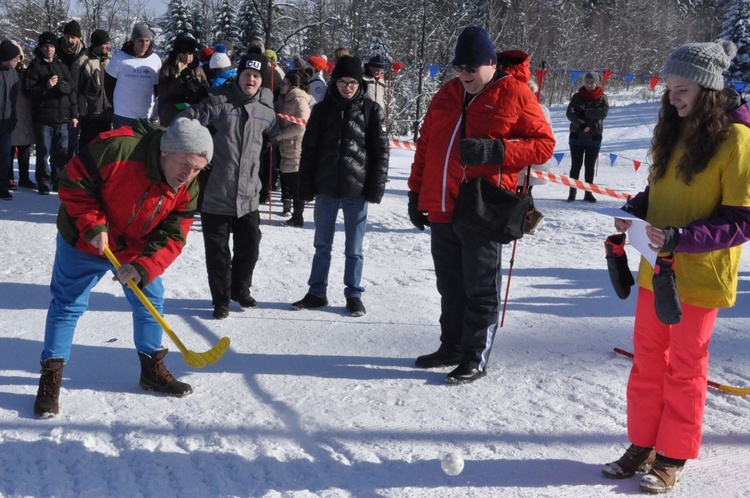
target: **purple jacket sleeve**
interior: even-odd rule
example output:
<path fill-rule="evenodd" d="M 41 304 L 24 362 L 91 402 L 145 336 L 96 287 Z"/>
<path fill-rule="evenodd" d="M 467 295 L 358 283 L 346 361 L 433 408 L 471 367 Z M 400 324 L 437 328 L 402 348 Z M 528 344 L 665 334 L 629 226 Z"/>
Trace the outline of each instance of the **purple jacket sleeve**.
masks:
<path fill-rule="evenodd" d="M 691 223 L 685 227 L 679 228 L 679 237 L 676 252 L 691 253 L 701 253 L 738 246 L 750 240 L 750 208 L 744 207 L 727 206 L 721 205 L 719 209 L 718 216 L 709 220 L 703 219 Z"/>
<path fill-rule="evenodd" d="M 641 192 L 630 198 L 621 209 L 641 219 L 645 219 L 648 209 L 649 187 L 647 186 L 644 191 Z"/>

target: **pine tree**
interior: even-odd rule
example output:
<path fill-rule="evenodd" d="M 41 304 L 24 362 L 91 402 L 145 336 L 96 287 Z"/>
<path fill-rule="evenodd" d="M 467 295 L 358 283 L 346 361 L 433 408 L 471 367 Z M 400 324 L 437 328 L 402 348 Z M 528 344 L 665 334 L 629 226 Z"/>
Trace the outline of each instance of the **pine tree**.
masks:
<path fill-rule="evenodd" d="M 206 20 L 203 14 L 201 4 L 195 4 L 192 9 L 191 15 L 192 21 L 192 28 L 189 33 L 195 38 L 199 46 L 206 46 L 209 42 L 206 30 Z"/>
<path fill-rule="evenodd" d="M 262 33 L 262 28 L 256 11 L 253 4 L 253 0 L 245 0 L 241 3 L 237 22 L 238 32 L 235 54 L 246 54 L 250 41 L 260 38 Z"/>
<path fill-rule="evenodd" d="M 741 81 L 746 83 L 750 83 L 750 0 L 735 0 L 728 3 L 723 19 L 722 30 L 722 38 L 733 41 L 737 47 L 737 54 L 726 73 L 730 81 Z"/>
<path fill-rule="evenodd" d="M 237 13 L 235 9 L 235 3 L 231 0 L 222 0 L 219 10 L 216 16 L 215 25 L 213 32 L 216 40 L 226 40 L 233 44 L 237 43 L 239 37 L 238 28 Z"/>
<path fill-rule="evenodd" d="M 190 34 L 193 28 L 192 23 L 192 15 L 184 0 L 170 0 L 165 17 L 167 19 L 166 23 L 163 27 L 163 37 L 165 41 L 164 51 L 169 52 L 176 37 L 183 34 Z"/>

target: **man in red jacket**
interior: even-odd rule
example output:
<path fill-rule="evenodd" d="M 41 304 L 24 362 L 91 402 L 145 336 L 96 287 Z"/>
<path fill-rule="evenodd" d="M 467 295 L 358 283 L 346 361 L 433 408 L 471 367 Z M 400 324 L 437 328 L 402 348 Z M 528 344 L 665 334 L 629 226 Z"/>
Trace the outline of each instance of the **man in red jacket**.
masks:
<path fill-rule="evenodd" d="M 540 164 L 551 158 L 555 143 L 552 132 L 535 97 L 526 84 L 497 67 L 497 56 L 489 36 L 482 27 L 467 27 L 458 38 L 453 65 L 458 77 L 446 83 L 434 97 L 424 119 L 409 180 L 409 218 L 420 231 L 430 225 L 431 245 L 438 290 L 441 296 L 441 345 L 437 351 L 417 358 L 416 365 L 423 369 L 458 365 L 446 378 L 452 384 L 470 383 L 486 375 L 486 366 L 498 324 L 501 280 L 501 245 L 452 224 L 452 215 L 461 182 L 484 176 L 507 190 L 515 191 L 519 170 L 529 164 Z"/>
<path fill-rule="evenodd" d="M 113 278 L 123 284 L 126 295 L 133 309 L 134 340 L 141 364 L 140 386 L 146 389 L 180 397 L 192 393 L 192 386 L 175 380 L 162 361 L 168 350 L 162 347 L 162 328 L 126 284 L 130 279 L 135 282 L 159 312 L 163 314 L 164 288 L 160 276 L 182 251 L 197 205 L 198 184 L 196 177 L 212 158 L 213 142 L 209 131 L 194 120 L 178 119 L 167 129 L 137 119 L 133 125 L 102 133 L 71 160 L 61 175 L 59 193 L 61 205 L 57 220 L 56 252 L 50 289 L 52 298 L 47 315 L 40 383 L 34 407 L 35 414 L 40 417 L 52 417 L 59 413 L 59 396 L 63 367 L 69 359 L 76 323 L 88 306 L 89 294 L 98 281 L 113 268 L 102 254 L 106 246 L 124 263 Z"/>

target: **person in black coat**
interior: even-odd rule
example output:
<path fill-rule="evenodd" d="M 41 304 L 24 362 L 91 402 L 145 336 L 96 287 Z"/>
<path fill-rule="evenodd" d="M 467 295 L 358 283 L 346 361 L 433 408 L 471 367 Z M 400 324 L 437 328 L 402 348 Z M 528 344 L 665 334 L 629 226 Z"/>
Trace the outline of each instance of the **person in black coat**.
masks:
<path fill-rule="evenodd" d="M 379 105 L 365 96 L 361 61 L 355 57 L 347 56 L 339 59 L 332 73 L 330 90 L 322 102 L 314 105 L 302 143 L 299 193 L 301 200 L 310 201 L 315 198 L 314 215 L 315 229 L 314 244 L 315 250 L 309 282 L 309 291 L 303 299 L 292 304 L 292 310 L 312 309 L 329 305 L 326 294 L 336 220 L 339 207 L 343 209 L 345 233 L 345 263 L 344 280 L 347 311 L 353 316 L 363 316 L 366 311 L 361 299 L 364 289 L 361 284 L 363 265 L 363 244 L 369 203 L 379 203 L 384 193 L 387 176 L 389 155 L 384 113 Z"/>
<path fill-rule="evenodd" d="M 39 37 L 39 42 L 34 52 L 35 56 L 24 75 L 23 92 L 32 101 L 32 120 L 34 129 L 36 146 L 36 178 L 39 194 L 49 194 L 51 180 L 53 190 L 57 191 L 58 177 L 66 163 L 68 147 L 68 126 L 78 127 L 78 111 L 76 94 L 69 69 L 56 55 L 56 36 L 50 32 L 44 32 Z M 48 156 L 52 173 L 48 172 L 47 161 Z"/>

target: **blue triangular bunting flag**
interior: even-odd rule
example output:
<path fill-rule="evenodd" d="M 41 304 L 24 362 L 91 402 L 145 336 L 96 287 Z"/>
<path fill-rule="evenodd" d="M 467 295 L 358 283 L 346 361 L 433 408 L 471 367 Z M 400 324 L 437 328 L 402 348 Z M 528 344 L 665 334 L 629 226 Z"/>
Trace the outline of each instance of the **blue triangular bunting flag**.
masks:
<path fill-rule="evenodd" d="M 614 165 L 615 160 L 616 162 L 617 156 L 618 155 L 610 153 L 609 155 L 611 163 L 611 166 L 615 166 Z"/>
<path fill-rule="evenodd" d="M 429 67 L 430 77 L 434 79 L 440 69 L 440 66 L 436 65 L 430 65 L 429 64 L 428 69 Z"/>
<path fill-rule="evenodd" d="M 558 166 L 561 162 L 564 156 L 564 153 L 554 153 L 553 155 L 557 161 Z"/>
<path fill-rule="evenodd" d="M 583 72 L 581 71 L 571 71 L 571 74 L 572 84 L 576 84 L 576 83 L 580 77 Z"/>
<path fill-rule="evenodd" d="M 635 76 L 634 74 L 627 74 L 626 77 L 626 83 L 629 85 L 631 81 L 632 81 Z"/>

